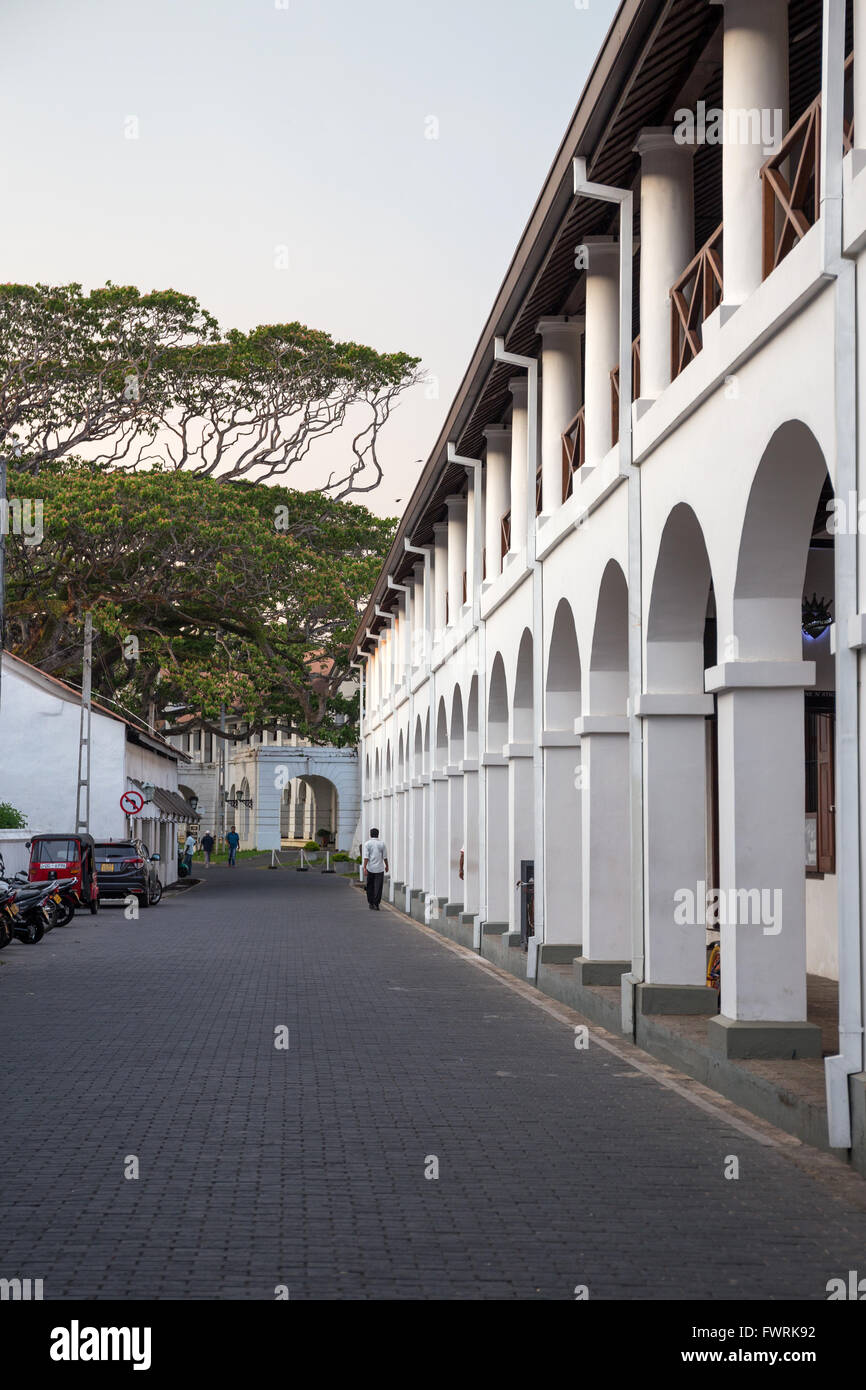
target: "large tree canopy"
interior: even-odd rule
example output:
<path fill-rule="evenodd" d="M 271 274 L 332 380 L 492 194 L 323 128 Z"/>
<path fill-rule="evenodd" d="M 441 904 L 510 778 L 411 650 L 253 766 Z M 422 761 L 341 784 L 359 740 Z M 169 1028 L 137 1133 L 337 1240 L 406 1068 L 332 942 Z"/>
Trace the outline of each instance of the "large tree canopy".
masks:
<path fill-rule="evenodd" d="M 42 499 L 44 537 L 39 545 L 16 533 L 7 538 L 7 646 L 45 671 L 78 683 L 81 679 L 84 612 L 92 610 L 95 628 L 93 690 L 146 718 L 153 699 L 163 708 L 181 703 L 198 712 L 207 727 L 214 727 L 223 702 L 254 729 L 278 725 L 315 741 L 354 742 L 357 697 L 346 699 L 339 687 L 353 675 L 348 665 L 349 640 L 393 537 L 395 523 L 376 518 L 361 506 L 277 486 L 231 483 L 165 470 L 119 474 L 94 464 L 69 461 L 45 464 L 39 475 L 11 472 L 8 492 L 19 499 Z"/>
<path fill-rule="evenodd" d="M 402 352 L 383 354 L 355 342 L 337 343 L 328 335 L 294 322 L 220 334 L 216 320 L 191 297 L 171 291 L 142 294 L 134 287 L 105 286 L 86 295 L 78 284 L 55 287 L 0 284 L 0 447 L 32 469 L 81 449 L 97 460 L 132 469 L 154 463 L 224 480 L 243 477 L 259 480 L 286 476 L 320 438 L 345 429 L 345 461 L 322 480 L 323 489 L 335 497 L 372 490 L 381 481 L 378 438 L 401 394 L 418 380 L 418 360 Z"/>

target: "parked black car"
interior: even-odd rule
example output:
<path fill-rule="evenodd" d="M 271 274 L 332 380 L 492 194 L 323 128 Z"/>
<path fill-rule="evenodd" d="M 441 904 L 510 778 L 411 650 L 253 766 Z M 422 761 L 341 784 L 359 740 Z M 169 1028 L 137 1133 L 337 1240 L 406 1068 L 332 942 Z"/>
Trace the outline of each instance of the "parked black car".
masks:
<path fill-rule="evenodd" d="M 100 896 L 104 901 L 136 895 L 142 908 L 158 903 L 162 894 L 162 885 L 158 873 L 159 853 L 151 855 L 145 844 L 139 839 L 110 841 L 95 841 L 94 854 Z"/>

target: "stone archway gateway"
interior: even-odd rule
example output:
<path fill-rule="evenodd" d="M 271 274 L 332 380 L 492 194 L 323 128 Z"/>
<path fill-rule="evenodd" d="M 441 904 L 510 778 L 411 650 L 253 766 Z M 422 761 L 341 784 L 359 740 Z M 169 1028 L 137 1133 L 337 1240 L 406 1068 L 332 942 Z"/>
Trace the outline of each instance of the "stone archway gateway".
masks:
<path fill-rule="evenodd" d="M 339 748 L 275 747 L 256 748 L 254 768 L 255 787 L 252 793 L 257 811 L 255 818 L 256 849 L 280 850 L 284 828 L 291 825 L 291 838 L 299 834 L 294 808 L 286 814 L 286 806 L 293 808 L 304 802 L 304 817 L 300 834 L 315 836 L 317 829 L 328 828 L 334 836 L 336 849 L 349 852 L 357 845 L 361 807 L 360 774 L 357 750 Z M 318 824 L 309 824 L 311 814 Z"/>

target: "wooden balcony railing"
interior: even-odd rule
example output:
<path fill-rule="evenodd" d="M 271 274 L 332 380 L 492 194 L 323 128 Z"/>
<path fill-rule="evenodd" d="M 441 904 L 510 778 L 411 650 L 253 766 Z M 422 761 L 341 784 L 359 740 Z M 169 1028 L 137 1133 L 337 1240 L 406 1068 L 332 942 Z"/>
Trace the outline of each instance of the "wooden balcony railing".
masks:
<path fill-rule="evenodd" d="M 610 371 L 611 391 L 611 446 L 615 445 L 619 438 L 619 386 L 620 374 L 618 364 Z M 631 353 L 632 401 L 640 395 L 640 334 L 632 342 Z"/>
<path fill-rule="evenodd" d="M 570 422 L 561 436 L 562 444 L 562 501 L 564 502 L 573 493 L 574 471 L 585 463 L 585 409 L 583 405 Z"/>
<path fill-rule="evenodd" d="M 501 559 L 503 561 L 511 546 L 511 509 L 503 515 L 501 522 Z"/>
<path fill-rule="evenodd" d="M 821 178 L 820 160 L 821 144 L 821 97 L 820 93 L 785 135 L 777 151 L 766 161 L 761 170 L 763 205 L 762 275 L 765 280 L 816 222 L 820 214 Z M 849 114 L 852 100 L 850 89 L 853 76 L 853 53 L 848 56 L 845 66 L 846 90 L 842 149 L 846 153 L 853 148 L 853 116 Z"/>
<path fill-rule="evenodd" d="M 702 350 L 702 324 L 721 302 L 723 289 L 722 258 L 723 224 L 720 224 L 671 288 L 671 376 L 675 379 L 686 365 Z"/>

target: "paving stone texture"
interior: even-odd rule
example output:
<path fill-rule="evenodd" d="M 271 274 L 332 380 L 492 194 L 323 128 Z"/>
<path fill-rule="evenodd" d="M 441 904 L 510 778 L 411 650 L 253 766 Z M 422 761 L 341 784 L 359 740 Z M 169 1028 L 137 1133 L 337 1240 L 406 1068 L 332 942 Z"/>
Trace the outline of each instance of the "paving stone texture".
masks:
<path fill-rule="evenodd" d="M 6 1064 L 0 1073 L 2 1278 L 43 1278 L 46 1299 L 272 1299 L 281 1284 L 293 1299 L 571 1299 L 578 1284 L 600 1299 L 826 1299 L 826 1280 L 866 1266 L 866 1212 L 819 1179 L 593 1044 L 578 1052 L 570 1029 L 387 908 L 372 914 L 360 892 L 335 876 L 214 866 L 201 884 L 128 921 L 117 907 L 81 917 L 30 949 L 15 943 L 0 955 L 0 1020 Z M 739 1179 L 725 1179 L 729 1155 L 739 1160 Z M 287 1027 L 289 1048 L 274 1046 Z"/>

